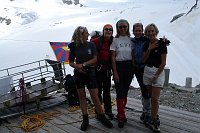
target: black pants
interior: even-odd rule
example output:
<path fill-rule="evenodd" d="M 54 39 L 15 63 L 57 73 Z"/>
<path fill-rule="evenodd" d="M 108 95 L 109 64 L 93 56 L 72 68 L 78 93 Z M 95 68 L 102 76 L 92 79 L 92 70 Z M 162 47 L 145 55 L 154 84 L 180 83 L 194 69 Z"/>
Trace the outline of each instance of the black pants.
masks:
<path fill-rule="evenodd" d="M 116 90 L 117 98 L 122 98 L 127 97 L 129 88 L 132 81 L 133 75 L 133 68 L 132 61 L 116 61 L 116 65 L 117 71 L 119 78 L 119 82 L 116 83 L 115 81 L 115 86 Z"/>
<path fill-rule="evenodd" d="M 146 99 L 150 98 L 149 93 L 148 95 L 148 91 L 146 87 L 143 82 L 144 67 L 135 66 L 133 67 L 134 69 L 134 73 L 135 75 L 141 90 L 142 96 L 145 100 Z"/>
<path fill-rule="evenodd" d="M 98 95 L 101 102 L 102 103 L 103 101 L 104 105 L 105 112 L 110 112 L 112 111 L 111 98 L 110 92 L 111 84 L 111 70 L 106 69 L 102 69 L 98 71 L 96 70 L 97 85 L 98 87 Z M 102 91 L 103 93 L 103 99 L 102 96 Z"/>

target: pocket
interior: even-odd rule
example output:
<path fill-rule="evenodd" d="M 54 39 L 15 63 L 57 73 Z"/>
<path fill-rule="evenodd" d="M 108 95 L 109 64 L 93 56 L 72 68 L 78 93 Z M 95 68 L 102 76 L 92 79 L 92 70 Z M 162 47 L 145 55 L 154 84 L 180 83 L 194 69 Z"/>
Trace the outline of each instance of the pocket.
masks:
<path fill-rule="evenodd" d="M 157 70 L 158 69 L 156 69 L 152 67 L 153 68 L 145 66 L 144 71 L 144 75 L 149 78 L 152 78 L 155 74 Z"/>

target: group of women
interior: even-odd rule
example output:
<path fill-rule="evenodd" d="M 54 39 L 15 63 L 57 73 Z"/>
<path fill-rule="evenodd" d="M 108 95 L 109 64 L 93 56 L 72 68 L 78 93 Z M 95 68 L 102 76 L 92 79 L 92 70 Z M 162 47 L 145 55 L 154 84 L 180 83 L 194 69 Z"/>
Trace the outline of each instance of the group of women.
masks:
<path fill-rule="evenodd" d="M 76 28 L 72 37 L 72 41 L 69 46 L 70 50 L 69 55 L 69 65 L 74 68 L 74 75 L 80 102 L 80 105 L 83 117 L 83 121 L 81 125 L 81 130 L 85 131 L 89 125 L 89 122 L 87 108 L 85 86 L 86 86 L 90 93 L 90 95 L 95 106 L 97 119 L 101 121 L 102 124 L 109 128 L 114 126 L 106 116 L 113 117 L 110 94 L 111 80 L 110 70 L 112 70 L 114 83 L 115 83 L 116 94 L 117 112 L 118 127 L 122 129 L 127 121 L 125 110 L 127 102 L 127 98 L 129 87 L 135 74 L 136 77 L 141 89 L 142 97 L 143 112 L 140 119 L 154 131 L 160 131 L 159 126 L 158 117 L 159 101 L 160 91 L 164 84 L 164 68 L 166 63 L 167 45 L 165 39 L 158 39 L 157 36 L 159 31 L 156 25 L 152 23 L 146 26 L 143 33 L 143 25 L 139 23 L 134 24 L 132 30 L 135 37 L 133 38 L 130 37 L 130 26 L 127 20 L 121 19 L 116 23 L 116 30 L 117 34 L 113 38 L 113 26 L 107 23 L 103 28 L 103 35 L 97 39 L 91 40 L 91 42 L 87 41 L 89 34 L 86 27 L 79 26 Z M 105 111 L 103 111 L 101 104 L 104 102 Z M 101 94 L 103 90 L 103 99 L 102 101 Z M 106 61 L 101 61 L 104 57 Z M 99 47 L 100 44 L 104 46 Z"/>

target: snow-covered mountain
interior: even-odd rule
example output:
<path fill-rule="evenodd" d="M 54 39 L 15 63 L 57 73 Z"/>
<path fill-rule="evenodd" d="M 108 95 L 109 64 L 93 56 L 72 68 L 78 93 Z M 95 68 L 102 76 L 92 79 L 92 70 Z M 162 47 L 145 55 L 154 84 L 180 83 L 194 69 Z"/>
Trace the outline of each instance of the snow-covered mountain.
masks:
<path fill-rule="evenodd" d="M 103 25 L 109 23 L 115 27 L 116 22 L 121 18 L 126 19 L 129 21 L 131 27 L 136 22 L 142 22 L 144 26 L 150 23 L 155 23 L 160 30 L 159 37 L 165 36 L 172 42 L 168 49 L 167 65 L 170 69 L 170 82 L 185 86 L 185 77 L 192 77 L 193 86 L 200 84 L 200 48 L 199 44 L 200 40 L 199 36 L 200 32 L 200 12 L 199 5 L 187 15 L 186 14 L 191 8 L 195 4 L 195 0 L 126 0 L 81 0 L 77 1 L 73 0 L 1 0 L 0 9 L 0 60 L 1 62 L 0 69 L 34 61 L 46 58 L 47 54 L 50 58 L 55 59 L 54 54 L 49 44 L 49 41 L 70 41 L 73 32 L 76 27 L 80 25 L 88 27 L 88 31 L 97 30 L 102 30 Z M 177 14 L 184 14 L 179 18 L 171 23 L 170 22 Z M 73 72 L 69 66 L 69 73 Z M 72 4 L 67 5 L 68 2 Z"/>

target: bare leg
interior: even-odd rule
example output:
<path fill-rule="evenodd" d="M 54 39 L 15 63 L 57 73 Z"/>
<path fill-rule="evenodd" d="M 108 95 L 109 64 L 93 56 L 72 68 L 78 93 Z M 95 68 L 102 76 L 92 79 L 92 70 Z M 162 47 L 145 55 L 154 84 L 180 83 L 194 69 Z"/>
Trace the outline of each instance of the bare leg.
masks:
<path fill-rule="evenodd" d="M 161 88 L 157 87 L 153 87 L 152 89 L 151 102 L 151 107 L 152 105 L 151 109 L 151 113 L 152 119 L 156 119 L 157 117 L 159 106 L 159 102 L 160 92 Z"/>
<path fill-rule="evenodd" d="M 103 114 L 103 110 L 101 104 L 101 103 L 98 96 L 98 89 L 96 88 L 94 89 L 89 89 L 90 95 L 95 106 L 95 108 L 98 114 Z"/>
<path fill-rule="evenodd" d="M 85 89 L 83 88 L 79 88 L 81 89 L 77 89 L 78 95 L 79 97 L 81 110 L 83 115 L 88 114 L 87 109 L 86 95 Z"/>

